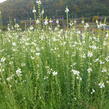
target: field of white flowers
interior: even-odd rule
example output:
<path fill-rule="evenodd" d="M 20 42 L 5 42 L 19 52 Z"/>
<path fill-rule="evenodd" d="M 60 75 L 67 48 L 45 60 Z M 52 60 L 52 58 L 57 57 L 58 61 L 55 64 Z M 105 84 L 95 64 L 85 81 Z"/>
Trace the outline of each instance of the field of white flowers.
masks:
<path fill-rule="evenodd" d="M 66 23 L 67 25 L 65 29 L 60 26 L 60 21 L 56 19 L 55 23 L 58 26 L 52 27 L 52 23 L 53 23 L 52 19 L 45 19 L 43 23 L 38 19 L 36 19 L 36 11 L 34 6 L 33 11 L 36 26 L 31 25 L 29 28 L 25 28 L 25 31 L 21 31 L 21 30 L 18 24 L 15 24 L 14 27 L 8 24 L 8 31 L 0 31 L 0 109 L 109 109 L 109 30 L 102 29 L 106 25 L 96 21 L 96 28 L 92 29 L 90 25 L 83 20 L 80 24 L 75 21 L 69 23 L 68 15 L 69 11 L 67 7 L 65 11 L 66 15 Z M 38 5 L 38 9 L 40 13 L 40 5 Z M 44 13 L 43 9 L 41 15 L 45 14 Z M 44 16 L 40 16 L 41 19 Z"/>
<path fill-rule="evenodd" d="M 90 25 L 82 20 L 83 29 L 81 30 L 75 26 L 76 24 L 76 20 L 72 23 L 70 28 L 64 29 L 60 29 L 59 25 L 53 29 L 46 25 L 50 22 L 44 21 L 45 27 L 42 29 L 40 26 L 35 29 L 31 26 L 28 30 L 23 31 L 15 30 L 10 30 L 5 32 L 1 31 L 0 34 L 0 109 L 109 109 L 109 38 L 108 31 L 99 29 L 94 30 L 90 30 Z M 97 21 L 98 28 L 100 26 Z"/>

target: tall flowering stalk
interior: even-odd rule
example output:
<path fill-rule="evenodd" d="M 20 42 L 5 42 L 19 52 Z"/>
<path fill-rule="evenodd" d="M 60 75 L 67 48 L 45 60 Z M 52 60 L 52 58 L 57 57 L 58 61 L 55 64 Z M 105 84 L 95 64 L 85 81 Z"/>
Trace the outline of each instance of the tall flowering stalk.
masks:
<path fill-rule="evenodd" d="M 68 22 L 69 24 L 68 18 L 69 13 L 68 15 L 69 11 L 68 7 L 67 6 L 65 10 L 67 21 L 67 29 L 68 27 Z"/>
<path fill-rule="evenodd" d="M 33 7 L 33 11 L 32 11 L 34 15 L 34 19 L 36 23 L 36 10 L 34 5 Z"/>
<path fill-rule="evenodd" d="M 41 0 L 36 0 L 36 2 L 38 9 L 38 18 L 40 23 L 44 22 L 43 21 L 43 18 L 44 10 L 41 10 L 41 4 L 42 4 Z"/>
<path fill-rule="evenodd" d="M 107 18 L 105 16 L 104 20 L 104 24 L 106 24 Z"/>
<path fill-rule="evenodd" d="M 41 3 L 42 5 L 41 0 L 36 0 L 36 3 L 38 7 L 38 15 L 40 19 L 41 17 Z"/>
<path fill-rule="evenodd" d="M 41 14 L 41 18 L 43 21 L 44 9 L 42 9 Z"/>

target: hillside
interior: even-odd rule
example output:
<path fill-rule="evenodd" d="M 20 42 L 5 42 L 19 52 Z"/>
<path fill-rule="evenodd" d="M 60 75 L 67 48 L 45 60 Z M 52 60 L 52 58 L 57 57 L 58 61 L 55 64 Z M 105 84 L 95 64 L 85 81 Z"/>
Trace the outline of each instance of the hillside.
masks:
<path fill-rule="evenodd" d="M 109 6 L 109 1 L 107 0 L 42 0 L 42 6 L 45 10 L 45 16 L 52 17 L 66 16 L 65 15 L 64 10 L 67 4 L 67 6 L 68 6 L 70 10 L 70 15 L 68 16 L 73 17 L 90 16 L 97 16 L 95 15 L 102 16 L 108 16 L 109 14 L 109 9 L 108 4 Z M 26 20 L 30 18 L 30 17 L 33 18 L 32 9 L 34 3 L 35 5 L 35 1 L 29 0 L 7 0 L 7 1 L 1 4 L 0 5 L 0 10 L 2 11 L 2 15 L 5 22 L 9 19 L 9 17 L 13 19 L 15 18 L 19 21 L 20 20 Z M 36 3 L 36 7 L 37 9 L 37 5 Z"/>

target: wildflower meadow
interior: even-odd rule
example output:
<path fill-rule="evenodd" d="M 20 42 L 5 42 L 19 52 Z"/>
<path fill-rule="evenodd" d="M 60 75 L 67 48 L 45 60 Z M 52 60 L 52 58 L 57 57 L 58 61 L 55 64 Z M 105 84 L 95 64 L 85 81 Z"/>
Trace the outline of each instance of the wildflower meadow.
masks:
<path fill-rule="evenodd" d="M 75 20 L 69 21 L 68 14 L 70 12 L 67 6 L 65 10 L 66 16 L 66 24 L 67 24 L 66 28 L 62 28 L 59 23 L 60 22 L 57 18 L 56 22 L 56 26 L 52 27 L 51 23 L 53 22 L 52 19 L 45 18 L 43 21 L 35 17 L 36 25 L 34 26 L 32 25 L 22 32 L 19 25 L 16 23 L 13 30 L 9 24 L 7 31 L 0 31 L 0 109 L 109 109 L 109 31 L 104 29 L 105 28 L 101 29 L 105 24 L 98 21 L 95 22 L 96 29 L 91 29 L 91 24 L 86 22 L 82 20 L 79 25 Z M 33 12 L 34 16 L 36 11 L 34 7 Z M 42 10 L 42 15 L 44 12 Z M 78 28 L 81 27 L 82 29 Z"/>

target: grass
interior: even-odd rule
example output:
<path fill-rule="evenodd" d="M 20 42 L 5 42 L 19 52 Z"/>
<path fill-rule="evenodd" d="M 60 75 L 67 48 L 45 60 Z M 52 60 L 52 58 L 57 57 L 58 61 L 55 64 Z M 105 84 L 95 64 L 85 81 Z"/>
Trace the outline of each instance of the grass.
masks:
<path fill-rule="evenodd" d="M 20 31 L 14 31 L 0 32 L 0 109 L 108 109 L 109 95 L 109 47 L 108 42 L 109 44 L 109 38 L 105 30 L 103 31 L 98 30 L 94 31 L 84 28 L 80 31 L 79 29 L 74 26 L 66 30 L 56 27 L 54 30 L 46 26 L 45 30 L 40 28 L 33 30 L 27 30 L 22 32 Z"/>

